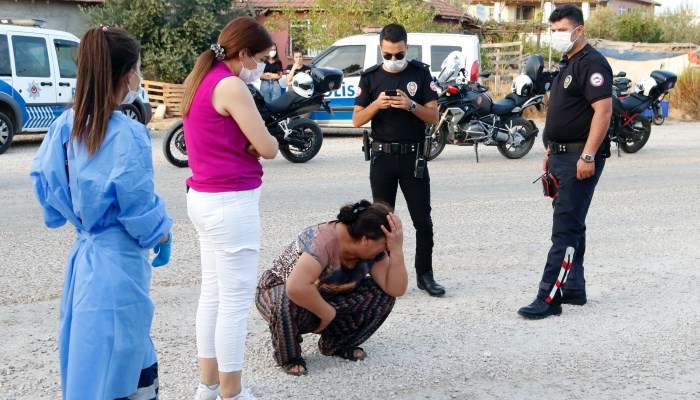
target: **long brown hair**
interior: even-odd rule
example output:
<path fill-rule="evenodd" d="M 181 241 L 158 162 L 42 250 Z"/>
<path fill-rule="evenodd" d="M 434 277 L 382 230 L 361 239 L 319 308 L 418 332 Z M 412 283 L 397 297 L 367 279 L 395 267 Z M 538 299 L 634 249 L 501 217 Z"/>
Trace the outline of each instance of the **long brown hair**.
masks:
<path fill-rule="evenodd" d="M 118 105 L 115 94 L 125 75 L 135 68 L 139 58 L 141 47 L 137 39 L 127 31 L 117 28 L 100 27 L 88 30 L 83 36 L 80 43 L 77 62 L 78 66 L 76 88 L 74 100 L 74 124 L 71 134 L 71 138 L 84 143 L 89 155 L 94 155 L 100 147 L 103 141 L 111 115 Z"/>
<path fill-rule="evenodd" d="M 219 35 L 217 42 L 224 50 L 225 56 L 225 60 L 236 58 L 241 50 L 248 50 L 253 55 L 272 46 L 273 42 L 270 34 L 264 26 L 251 17 L 239 17 L 228 22 Z M 205 49 L 199 56 L 192 71 L 188 76 L 184 82 L 185 86 L 181 108 L 183 116 L 186 116 L 189 112 L 196 90 L 206 75 L 212 68 L 216 61 L 215 52 L 209 49 Z"/>

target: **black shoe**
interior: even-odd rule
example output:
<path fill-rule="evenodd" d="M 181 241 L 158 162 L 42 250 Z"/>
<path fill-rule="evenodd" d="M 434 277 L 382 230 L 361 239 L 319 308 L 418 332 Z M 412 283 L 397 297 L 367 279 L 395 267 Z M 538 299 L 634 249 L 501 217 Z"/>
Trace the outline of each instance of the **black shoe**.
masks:
<path fill-rule="evenodd" d="M 561 302 L 563 304 L 582 305 L 586 304 L 587 300 L 586 294 L 585 290 L 566 290 L 562 289 Z"/>
<path fill-rule="evenodd" d="M 562 313 L 562 309 L 560 304 L 553 302 L 549 304 L 537 297 L 530 305 L 523 307 L 518 310 L 518 314 L 526 318 L 531 319 L 540 319 L 545 318 L 551 315 L 558 315 Z"/>
<path fill-rule="evenodd" d="M 435 296 L 439 297 L 445 294 L 445 290 L 444 287 L 437 283 L 434 279 L 432 273 L 428 273 L 417 276 L 417 286 L 419 289 L 427 291 L 430 296 Z"/>

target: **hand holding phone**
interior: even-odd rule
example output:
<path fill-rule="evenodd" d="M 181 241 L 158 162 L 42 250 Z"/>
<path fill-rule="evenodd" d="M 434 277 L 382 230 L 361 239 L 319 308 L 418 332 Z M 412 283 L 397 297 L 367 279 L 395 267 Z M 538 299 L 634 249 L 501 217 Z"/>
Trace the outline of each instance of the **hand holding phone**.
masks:
<path fill-rule="evenodd" d="M 387 96 L 397 96 L 399 95 L 397 91 L 397 90 L 393 89 L 395 90 L 385 90 L 384 93 Z"/>

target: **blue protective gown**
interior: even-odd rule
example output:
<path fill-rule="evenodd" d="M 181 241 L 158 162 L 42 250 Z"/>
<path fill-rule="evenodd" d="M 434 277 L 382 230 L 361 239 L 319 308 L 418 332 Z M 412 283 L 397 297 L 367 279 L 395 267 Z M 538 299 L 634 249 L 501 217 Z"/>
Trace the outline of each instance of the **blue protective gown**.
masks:
<path fill-rule="evenodd" d="M 155 352 L 149 333 L 155 308 L 149 297 L 151 268 L 148 262 L 149 252 L 171 229 L 172 223 L 161 198 L 154 193 L 154 176 L 150 139 L 146 127 L 116 111 L 111 116 L 102 146 L 94 156 L 88 156 L 84 145 L 69 140 L 73 122 L 73 110 L 67 110 L 52 124 L 32 164 L 31 173 L 37 197 L 42 207 L 46 226 L 53 228 L 62 226 L 68 221 L 76 227 L 77 238 L 68 260 L 60 309 L 59 345 L 63 399 L 113 399 L 128 396 L 136 392 L 141 370 L 157 363 Z M 70 183 L 67 178 L 64 160 L 68 160 Z"/>

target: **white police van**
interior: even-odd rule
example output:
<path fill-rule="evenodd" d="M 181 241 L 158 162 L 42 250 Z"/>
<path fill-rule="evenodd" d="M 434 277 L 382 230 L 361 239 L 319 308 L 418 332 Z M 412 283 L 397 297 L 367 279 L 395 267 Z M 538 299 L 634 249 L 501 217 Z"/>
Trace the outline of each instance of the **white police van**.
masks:
<path fill-rule="evenodd" d="M 315 57 L 310 64 L 317 67 L 330 67 L 342 70 L 344 74 L 342 86 L 337 90 L 327 93 L 325 98 L 329 100 L 333 115 L 320 111 L 312 113 L 310 118 L 316 121 L 319 126 L 327 128 L 352 128 L 352 111 L 354 107 L 354 100 L 361 72 L 366 69 L 383 62 L 379 45 L 379 34 L 365 34 L 352 36 L 341 39 Z M 480 64 L 479 38 L 474 35 L 427 33 L 408 33 L 408 46 L 406 58 L 410 60 L 415 59 L 429 65 L 433 76 L 437 76 L 443 61 L 452 51 L 460 51 L 466 56 L 470 79 L 475 81 L 479 72 Z"/>
<path fill-rule="evenodd" d="M 40 20 L 17 20 L 0 18 L 0 155 L 9 148 L 14 135 L 45 132 L 53 121 L 71 104 L 75 91 L 79 39 L 70 33 L 42 28 L 44 22 Z M 132 103 L 121 106 L 122 111 L 128 116 L 145 124 L 151 120 L 151 105 L 145 91 L 141 89 L 141 96 Z"/>

